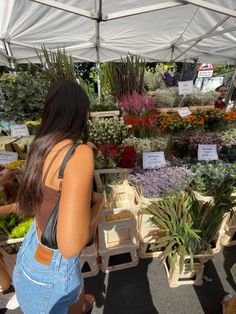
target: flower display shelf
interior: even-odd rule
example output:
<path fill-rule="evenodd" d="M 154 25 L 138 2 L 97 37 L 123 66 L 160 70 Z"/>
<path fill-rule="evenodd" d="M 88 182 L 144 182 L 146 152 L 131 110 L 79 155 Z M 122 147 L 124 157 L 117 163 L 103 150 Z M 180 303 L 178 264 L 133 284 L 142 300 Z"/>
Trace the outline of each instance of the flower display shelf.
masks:
<path fill-rule="evenodd" d="M 97 244 L 95 240 L 90 246 L 86 246 L 81 253 L 80 258 L 81 271 L 82 271 L 84 279 L 85 278 L 93 277 L 95 276 L 99 273 L 100 267 L 99 263 L 98 262 L 98 255 Z"/>
<path fill-rule="evenodd" d="M 92 112 L 91 111 L 90 116 L 92 120 L 99 118 L 112 117 L 118 117 L 120 115 L 120 111 L 118 110 L 114 110 L 116 111 L 110 111 Z"/>
<path fill-rule="evenodd" d="M 194 260 L 194 265 L 193 270 L 191 270 L 189 260 L 189 256 L 186 256 L 185 261 L 184 268 L 182 272 L 180 272 L 179 261 L 179 257 L 177 257 L 177 261 L 175 267 L 170 271 L 170 266 L 169 258 L 165 259 L 163 263 L 167 274 L 169 285 L 171 287 L 176 287 L 184 285 L 193 285 L 200 286 L 204 283 L 202 278 L 204 269 L 204 265 L 208 260 L 212 259 L 214 255 L 212 251 L 209 249 L 201 254 L 195 255 L 193 256 Z"/>
<path fill-rule="evenodd" d="M 104 190 L 105 187 L 102 181 L 101 176 L 101 175 L 110 174 L 122 174 L 126 175 L 131 172 L 131 169 L 123 168 L 111 168 L 109 169 L 95 169 L 94 174 L 94 176 L 96 184 L 98 190 Z"/>
<path fill-rule="evenodd" d="M 210 105 L 208 106 L 190 106 L 188 107 L 191 112 L 198 110 L 205 111 L 212 109 L 214 109 L 214 105 Z M 177 111 L 180 107 L 167 108 L 161 107 L 159 108 L 157 108 L 157 112 L 160 113 L 177 112 Z"/>
<path fill-rule="evenodd" d="M 232 226 L 225 226 L 225 232 L 221 239 L 221 243 L 223 246 L 227 246 L 228 247 L 236 245 L 236 225 Z"/>

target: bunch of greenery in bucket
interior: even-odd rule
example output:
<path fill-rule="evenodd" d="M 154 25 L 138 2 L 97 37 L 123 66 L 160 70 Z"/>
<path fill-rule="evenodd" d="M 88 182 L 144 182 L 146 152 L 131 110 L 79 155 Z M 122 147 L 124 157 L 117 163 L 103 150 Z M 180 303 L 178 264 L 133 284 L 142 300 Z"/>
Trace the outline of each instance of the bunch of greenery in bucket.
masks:
<path fill-rule="evenodd" d="M 159 237 L 152 246 L 152 250 L 157 251 L 162 250 L 160 257 L 163 261 L 170 257 L 170 269 L 172 271 L 178 261 L 181 273 L 183 271 L 186 256 L 189 257 L 192 271 L 194 267 L 194 255 L 201 254 L 210 248 L 210 244 L 217 232 L 222 222 L 224 215 L 232 210 L 236 204 L 235 201 L 236 197 L 232 196 L 232 189 L 230 181 L 223 181 L 216 189 L 213 197 L 213 201 L 202 204 L 195 197 L 191 190 L 186 191 L 170 196 L 163 198 L 158 201 L 153 202 L 146 208 L 142 211 L 151 216 L 151 222 L 157 229 Z"/>
<path fill-rule="evenodd" d="M 124 114 L 124 121 L 126 125 L 131 125 L 133 135 L 139 138 L 145 138 L 154 137 L 158 132 L 156 125 L 156 117 L 155 106 L 152 97 L 139 94 L 135 92 L 130 95 L 125 95 L 120 98 L 119 105 Z"/>
<path fill-rule="evenodd" d="M 89 121 L 89 140 L 95 144 L 121 144 L 125 138 L 127 138 L 129 134 L 129 128 L 124 122 L 123 118 L 98 118 L 98 119 L 91 121 Z"/>
<path fill-rule="evenodd" d="M 144 80 L 145 62 L 138 56 L 128 55 L 125 59 L 122 58 L 118 61 L 109 62 L 103 65 L 102 70 L 102 82 L 106 82 L 106 85 L 110 84 L 110 91 L 115 100 L 120 100 L 123 95 L 130 95 L 134 92 L 137 92 L 138 94 L 142 94 L 144 90 Z"/>
<path fill-rule="evenodd" d="M 222 181 L 228 181 L 232 182 L 233 191 L 235 190 L 234 186 L 236 186 L 236 163 L 227 163 L 220 161 L 214 161 L 216 162 L 207 163 L 199 162 L 192 166 L 192 170 L 195 174 L 194 178 L 191 184 L 192 189 L 205 195 L 210 195 L 208 196 L 214 195 L 216 189 Z"/>
<path fill-rule="evenodd" d="M 24 220 L 20 219 L 19 218 L 16 214 L 9 214 L 11 215 L 1 216 L 0 219 L 0 230 L 9 238 L 23 238 L 30 228 L 33 222 L 33 220 L 32 218 L 22 219 Z"/>

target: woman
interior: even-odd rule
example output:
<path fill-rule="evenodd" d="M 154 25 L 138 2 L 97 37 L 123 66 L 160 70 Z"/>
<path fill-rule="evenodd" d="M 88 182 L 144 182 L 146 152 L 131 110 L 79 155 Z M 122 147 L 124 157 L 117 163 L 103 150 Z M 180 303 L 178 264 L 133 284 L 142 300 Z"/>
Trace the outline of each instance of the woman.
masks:
<path fill-rule="evenodd" d="M 19 251 L 13 277 L 13 281 L 17 298 L 21 308 L 25 314 L 48 313 L 52 314 L 77 313 L 86 313 L 87 308 L 83 308 L 83 297 L 78 302 L 83 286 L 83 281 L 79 264 L 79 254 L 96 230 L 100 213 L 103 205 L 103 198 L 101 194 L 93 193 L 92 202 L 92 208 L 90 208 L 94 167 L 93 150 L 86 144 L 88 139 L 88 130 L 87 121 L 89 106 L 89 99 L 83 89 L 76 83 L 66 80 L 62 80 L 53 84 L 47 95 L 41 127 L 31 146 L 27 161 L 24 177 L 20 188 L 17 209 L 24 216 L 35 216 L 35 222 L 26 236 Z M 57 250 L 41 244 L 41 236 L 59 198 L 59 206 L 56 232 Z M 59 170 L 66 155 L 75 142 L 77 146 L 65 167 L 63 182 L 58 177 Z M 9 212 L 13 210 L 8 208 Z"/>

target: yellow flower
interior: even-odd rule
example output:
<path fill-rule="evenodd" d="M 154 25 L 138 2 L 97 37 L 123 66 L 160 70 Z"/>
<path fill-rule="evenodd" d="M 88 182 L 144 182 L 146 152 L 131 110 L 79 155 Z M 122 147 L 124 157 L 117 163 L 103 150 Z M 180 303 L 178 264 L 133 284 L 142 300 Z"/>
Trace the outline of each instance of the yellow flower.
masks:
<path fill-rule="evenodd" d="M 26 160 L 18 160 L 13 162 L 12 162 L 6 165 L 5 168 L 10 170 L 14 170 L 15 169 L 20 168 L 24 165 L 25 161 Z"/>
<path fill-rule="evenodd" d="M 41 121 L 39 120 L 35 121 L 25 121 L 26 126 L 27 125 L 38 126 L 41 124 Z"/>

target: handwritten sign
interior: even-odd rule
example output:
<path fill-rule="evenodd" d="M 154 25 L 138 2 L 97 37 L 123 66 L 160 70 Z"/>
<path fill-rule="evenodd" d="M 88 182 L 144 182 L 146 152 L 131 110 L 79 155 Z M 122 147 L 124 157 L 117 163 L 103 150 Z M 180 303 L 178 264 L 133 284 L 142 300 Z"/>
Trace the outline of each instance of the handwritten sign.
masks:
<path fill-rule="evenodd" d="M 14 152 L 2 151 L 0 151 L 0 165 L 5 165 L 12 162 L 17 160 L 18 158 L 18 154 Z"/>
<path fill-rule="evenodd" d="M 193 93 L 193 81 L 181 81 L 183 82 L 178 82 L 179 94 L 180 95 L 188 95 Z"/>
<path fill-rule="evenodd" d="M 24 124 L 20 124 L 22 125 L 11 125 L 11 136 L 14 137 L 29 136 L 29 134 L 28 127 Z"/>
<path fill-rule="evenodd" d="M 188 107 L 181 107 L 183 108 L 178 108 L 177 111 L 182 118 L 189 116 L 191 113 L 191 112 Z"/>
<path fill-rule="evenodd" d="M 166 166 L 166 162 L 164 154 L 164 152 L 162 151 L 158 152 L 144 152 L 143 155 L 143 169 L 151 169 L 160 168 Z"/>
<path fill-rule="evenodd" d="M 207 145 L 203 144 L 199 144 L 198 147 L 198 159 L 199 161 L 202 160 L 208 161 L 213 160 L 218 160 L 217 147 L 217 145 L 215 144 L 211 144 Z"/>

